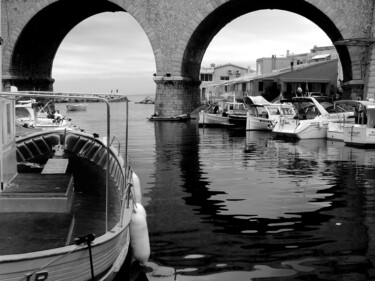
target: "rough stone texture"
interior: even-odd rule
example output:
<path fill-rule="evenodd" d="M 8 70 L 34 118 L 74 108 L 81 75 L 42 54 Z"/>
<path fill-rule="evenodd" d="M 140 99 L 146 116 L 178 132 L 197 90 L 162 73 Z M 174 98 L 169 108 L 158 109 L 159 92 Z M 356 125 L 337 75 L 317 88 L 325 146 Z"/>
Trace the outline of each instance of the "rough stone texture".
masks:
<path fill-rule="evenodd" d="M 334 42 L 341 39 L 363 38 L 372 39 L 375 31 L 370 25 L 375 21 L 373 0 L 266 0 L 259 1 L 239 0 L 107 0 L 89 1 L 26 0 L 1 0 L 3 51 L 3 85 L 16 85 L 41 89 L 51 89 L 54 81 L 51 76 L 53 59 L 59 45 L 69 31 L 81 21 L 100 12 L 111 11 L 126 11 L 136 19 L 149 38 L 155 57 L 157 71 L 155 79 L 157 85 L 155 110 L 164 115 L 187 113 L 199 103 L 199 70 L 204 53 L 212 39 L 226 24 L 240 16 L 261 9 L 282 9 L 302 15 L 317 24 Z M 374 95 L 375 72 L 371 68 L 375 63 L 375 57 L 372 45 L 355 46 L 352 42 L 337 48 L 343 66 L 345 91 L 348 96 L 355 90 Z M 176 78 L 175 82 L 167 85 L 160 82 L 167 73 Z M 61 17 L 61 14 L 69 14 L 69 17 Z"/>

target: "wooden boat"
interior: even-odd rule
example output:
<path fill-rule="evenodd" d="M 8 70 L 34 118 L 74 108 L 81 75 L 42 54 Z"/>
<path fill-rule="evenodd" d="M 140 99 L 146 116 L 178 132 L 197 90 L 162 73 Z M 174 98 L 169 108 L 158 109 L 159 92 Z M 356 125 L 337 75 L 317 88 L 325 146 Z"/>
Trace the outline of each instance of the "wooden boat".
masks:
<path fill-rule="evenodd" d="M 345 145 L 358 147 L 365 148 L 371 148 L 375 147 L 375 104 L 371 102 L 363 101 L 357 101 L 359 105 L 356 109 L 355 114 L 355 124 L 348 124 L 343 127 L 343 140 Z"/>
<path fill-rule="evenodd" d="M 49 101 L 45 106 L 41 107 L 40 103 L 39 103 L 34 99 L 18 101 L 15 105 L 16 113 L 15 111 L 16 119 L 17 123 L 21 126 L 32 128 L 52 129 L 61 128 L 68 128 L 73 127 L 70 119 L 66 118 L 57 112 L 50 109 L 47 111 L 46 109 L 50 103 Z"/>
<path fill-rule="evenodd" d="M 290 100 L 282 100 L 281 103 L 291 103 L 296 109 L 297 115 L 293 117 L 282 116 L 276 121 L 272 131 L 276 136 L 296 138 L 297 139 L 310 139 L 327 138 L 327 128 L 329 122 L 336 122 L 353 115 L 353 112 L 336 112 L 332 103 L 326 101 L 318 102 L 314 97 L 295 97 Z"/>
<path fill-rule="evenodd" d="M 242 102 L 232 101 L 234 102 L 226 102 L 224 106 L 223 113 L 223 114 L 228 116 L 228 119 L 229 123 L 235 125 L 233 126 L 242 127 L 246 127 L 247 108 L 246 107 L 244 103 Z"/>
<path fill-rule="evenodd" d="M 200 126 L 208 126 L 215 127 L 230 126 L 234 125 L 229 123 L 229 118 L 227 114 L 223 114 L 223 107 L 217 103 L 213 105 L 211 105 L 207 108 L 203 110 L 199 111 L 199 115 L 198 124 Z"/>
<path fill-rule="evenodd" d="M 70 129 L 46 130 L 34 133 L 16 140 L 14 134 L 14 105 L 12 100 L 0 98 L 1 111 L 8 114 L 1 115 L 6 126 L 1 127 L 1 139 L 5 140 L 1 145 L 1 160 L 0 221 L 2 226 L 0 230 L 0 280 L 112 280 L 124 263 L 130 246 L 136 259 L 141 263 L 146 263 L 150 252 L 145 212 L 141 204 L 141 192 L 138 178 L 129 165 L 129 161 L 122 159 L 121 152 L 111 146 L 109 126 L 106 138 L 100 139 L 94 135 Z M 1 93 L 0 96 L 9 96 L 11 93 Z"/>
<path fill-rule="evenodd" d="M 87 109 L 87 104 L 80 103 L 78 104 L 70 104 L 66 105 L 67 112 L 68 111 L 86 111 Z"/>
<path fill-rule="evenodd" d="M 190 119 L 190 116 L 187 114 L 182 114 L 181 115 L 169 116 L 165 116 L 153 115 L 147 119 L 150 121 L 186 121 Z"/>

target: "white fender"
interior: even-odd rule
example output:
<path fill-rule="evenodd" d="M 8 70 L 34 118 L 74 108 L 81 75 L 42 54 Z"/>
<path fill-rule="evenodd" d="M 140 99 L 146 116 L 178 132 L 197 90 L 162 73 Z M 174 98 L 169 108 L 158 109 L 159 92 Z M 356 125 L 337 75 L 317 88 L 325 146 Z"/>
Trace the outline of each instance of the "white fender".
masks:
<path fill-rule="evenodd" d="M 133 172 L 132 175 L 133 186 L 134 190 L 135 200 L 136 203 L 141 203 L 142 201 L 142 195 L 140 183 L 139 177 Z"/>
<path fill-rule="evenodd" d="M 146 212 L 142 205 L 136 202 L 134 210 L 132 214 L 130 225 L 130 244 L 135 258 L 142 266 L 148 261 L 150 254 L 150 247 L 146 217 Z"/>

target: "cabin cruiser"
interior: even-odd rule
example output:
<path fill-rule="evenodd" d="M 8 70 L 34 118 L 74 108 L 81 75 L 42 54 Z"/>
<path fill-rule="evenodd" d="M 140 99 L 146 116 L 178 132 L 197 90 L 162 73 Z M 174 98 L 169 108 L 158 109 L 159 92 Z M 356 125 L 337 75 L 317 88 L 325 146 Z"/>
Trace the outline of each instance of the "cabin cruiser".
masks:
<path fill-rule="evenodd" d="M 353 115 L 353 112 L 336 112 L 332 103 L 324 100 L 320 102 L 314 97 L 294 97 L 289 100 L 282 100 L 281 103 L 289 103 L 293 105 L 296 111 L 296 115 L 294 117 L 282 116 L 276 121 L 272 131 L 277 136 L 286 137 L 290 137 L 298 139 L 308 139 L 327 138 L 327 128 L 329 122 L 336 122 Z"/>
<path fill-rule="evenodd" d="M 294 117 L 296 113 L 292 104 L 285 104 L 279 103 L 277 104 L 258 104 L 248 105 L 248 109 L 246 125 L 246 130 L 259 130 L 272 131 L 272 130 L 277 119 L 281 116 Z"/>
<path fill-rule="evenodd" d="M 328 123 L 327 132 L 327 140 L 343 141 L 343 134 L 344 128 L 345 126 L 349 126 L 355 123 L 355 113 L 358 108 L 362 102 L 363 101 L 351 100 L 339 100 L 334 102 L 334 107 L 336 111 L 340 112 L 351 112 L 354 114 L 346 117 L 348 118 L 343 118 L 337 121 L 330 122 Z"/>
<path fill-rule="evenodd" d="M 375 147 L 375 103 L 367 101 L 352 101 L 358 105 L 355 106 L 354 123 L 348 124 L 343 125 L 343 140 L 345 145 L 365 148 L 370 147 Z"/>

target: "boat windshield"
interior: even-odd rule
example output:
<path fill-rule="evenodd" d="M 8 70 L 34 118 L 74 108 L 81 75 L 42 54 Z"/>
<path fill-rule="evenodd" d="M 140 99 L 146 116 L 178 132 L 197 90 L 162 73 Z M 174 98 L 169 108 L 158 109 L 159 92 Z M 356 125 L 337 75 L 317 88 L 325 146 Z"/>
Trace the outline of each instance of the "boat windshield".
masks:
<path fill-rule="evenodd" d="M 17 118 L 30 118 L 32 117 L 27 109 L 23 107 L 16 107 L 16 114 L 15 114 Z"/>

